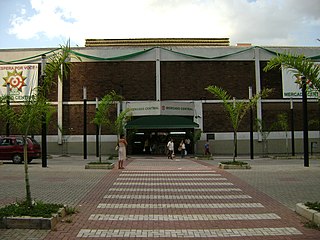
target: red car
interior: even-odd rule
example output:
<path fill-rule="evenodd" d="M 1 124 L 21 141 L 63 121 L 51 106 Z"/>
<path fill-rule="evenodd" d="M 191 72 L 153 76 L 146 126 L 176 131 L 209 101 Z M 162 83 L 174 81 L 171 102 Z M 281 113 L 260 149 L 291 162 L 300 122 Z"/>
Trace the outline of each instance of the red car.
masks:
<path fill-rule="evenodd" d="M 0 160 L 12 160 L 14 164 L 15 163 L 22 163 L 24 156 L 23 142 L 24 142 L 22 137 L 18 136 L 10 136 L 8 137 L 0 137 Z M 39 143 L 34 139 L 30 137 L 27 137 L 28 147 L 28 163 L 30 163 L 33 159 L 40 158 L 41 154 L 41 148 Z"/>

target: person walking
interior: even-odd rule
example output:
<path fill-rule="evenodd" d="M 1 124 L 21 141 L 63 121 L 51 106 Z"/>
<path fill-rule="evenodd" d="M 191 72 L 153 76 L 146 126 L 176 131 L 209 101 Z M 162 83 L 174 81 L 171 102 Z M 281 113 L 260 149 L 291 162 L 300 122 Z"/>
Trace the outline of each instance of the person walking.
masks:
<path fill-rule="evenodd" d="M 123 165 L 124 161 L 125 159 L 126 161 L 126 151 L 127 143 L 126 139 L 122 133 L 120 136 L 120 138 L 118 142 L 118 168 L 120 169 L 124 169 Z"/>
<path fill-rule="evenodd" d="M 179 148 L 179 149 L 181 153 L 181 158 L 184 158 L 186 149 L 186 147 L 183 139 L 180 143 Z"/>
<path fill-rule="evenodd" d="M 205 148 L 205 153 L 203 154 L 207 155 L 211 155 L 210 150 L 210 148 L 208 140 L 207 140 L 204 146 Z"/>
<path fill-rule="evenodd" d="M 168 159 L 171 158 L 169 159 L 173 159 L 174 151 L 174 143 L 172 137 L 167 144 L 168 152 Z"/>
<path fill-rule="evenodd" d="M 192 153 L 191 152 L 191 146 L 190 148 L 191 141 L 188 137 L 186 140 L 185 138 L 185 144 L 186 148 L 185 155 Z"/>

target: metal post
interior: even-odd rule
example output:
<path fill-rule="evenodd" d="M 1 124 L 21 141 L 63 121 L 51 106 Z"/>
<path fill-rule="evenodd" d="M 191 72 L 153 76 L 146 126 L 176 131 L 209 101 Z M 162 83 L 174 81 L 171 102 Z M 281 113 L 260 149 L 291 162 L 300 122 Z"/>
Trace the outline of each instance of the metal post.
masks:
<path fill-rule="evenodd" d="M 84 107 L 83 108 L 83 149 L 84 159 L 87 159 L 87 91 L 86 87 L 83 87 L 83 103 Z"/>
<path fill-rule="evenodd" d="M 303 76 L 301 76 L 302 84 L 302 92 L 303 110 L 303 133 L 304 151 L 304 165 L 305 167 L 309 167 L 309 161 L 308 142 L 308 120 L 307 101 L 307 97 L 306 82 L 306 78 Z"/>
<path fill-rule="evenodd" d="M 96 157 L 99 157 L 99 126 L 97 123 L 96 128 Z M 99 102 L 98 97 L 96 97 L 96 111 L 98 110 L 98 106 Z"/>
<path fill-rule="evenodd" d="M 235 110 L 236 106 L 236 99 L 237 98 L 233 97 L 233 107 Z M 234 154 L 236 158 L 237 156 L 237 144 L 234 146 L 235 147 L 235 151 Z M 234 130 L 234 139 L 236 142 L 237 143 L 237 139 L 235 138 L 237 138 L 236 133 Z"/>
<path fill-rule="evenodd" d="M 47 128 L 46 119 L 46 115 L 45 112 L 42 116 L 41 137 L 42 158 L 42 167 L 47 167 Z M 41 81 L 42 87 L 44 86 L 45 74 L 46 59 L 46 55 L 42 55 L 41 60 Z M 44 87 L 43 89 L 43 93 L 45 96 L 46 92 L 46 90 Z"/>
<path fill-rule="evenodd" d="M 253 109 L 251 105 L 250 107 L 250 158 L 253 159 L 254 159 L 254 151 L 253 147 L 254 149 L 253 140 Z M 252 98 L 252 86 L 249 86 L 249 100 L 251 104 Z"/>
<path fill-rule="evenodd" d="M 10 83 L 7 82 L 7 86 L 6 84 L 7 90 L 7 105 L 9 109 L 10 106 Z M 6 136 L 9 136 L 10 134 L 10 125 L 9 121 L 7 121 L 6 126 Z"/>
<path fill-rule="evenodd" d="M 293 102 L 292 97 L 290 100 L 290 104 L 291 120 L 291 140 L 292 152 L 292 156 L 295 156 L 295 145 L 294 130 L 294 117 Z"/>

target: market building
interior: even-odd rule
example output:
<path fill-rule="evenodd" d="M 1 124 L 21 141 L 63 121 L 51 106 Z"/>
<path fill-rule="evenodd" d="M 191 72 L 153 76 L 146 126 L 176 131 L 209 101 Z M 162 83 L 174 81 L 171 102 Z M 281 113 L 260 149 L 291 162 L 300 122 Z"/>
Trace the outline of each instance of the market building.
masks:
<path fill-rule="evenodd" d="M 253 95 L 265 88 L 272 88 L 274 92 L 266 98 L 260 100 L 254 110 L 254 119 L 260 119 L 266 125 L 265 132 L 268 132 L 268 154 L 291 152 L 290 107 L 294 109 L 294 120 L 296 153 L 302 153 L 302 105 L 301 92 L 290 72 L 273 70 L 268 72 L 262 71 L 269 59 L 280 53 L 286 52 L 303 54 L 317 63 L 320 59 L 320 47 L 283 47 L 253 46 L 249 44 L 241 44 L 230 46 L 228 38 L 170 39 L 87 39 L 85 47 L 74 47 L 71 52 L 81 59 L 71 58 L 72 65 L 70 74 L 57 84 L 50 94 L 50 100 L 57 110 L 50 124 L 47 137 L 49 154 L 83 154 L 84 108 L 84 95 L 86 95 L 87 113 L 86 125 L 88 154 L 96 154 L 96 127 L 92 122 L 96 107 L 96 98 L 100 99 L 112 90 L 124 97 L 123 102 L 118 102 L 114 112 L 114 117 L 126 108 L 132 109 L 132 118 L 125 128 L 129 142 L 129 154 L 164 154 L 166 141 L 172 137 L 177 145 L 181 139 L 191 139 L 190 153 L 203 153 L 204 143 L 208 140 L 213 154 L 231 154 L 233 146 L 233 129 L 224 109 L 222 102 L 204 88 L 212 85 L 216 85 L 226 90 L 238 101 L 248 101 L 249 95 L 248 88 L 252 87 Z M 23 69 L 32 68 L 37 83 L 40 72 L 41 55 L 45 54 L 49 59 L 56 49 L 0 49 L 0 60 L 1 82 L 16 65 L 22 75 L 26 75 Z M 308 109 L 310 123 L 309 132 L 309 142 L 314 153 L 320 151 L 320 109 L 318 92 L 309 92 Z M 249 154 L 250 119 L 248 114 L 243 120 L 238 133 L 238 154 Z M 114 148 L 117 137 L 110 129 L 103 129 L 102 143 L 103 147 L 102 154 L 114 153 Z M 256 155 L 265 154 L 262 135 L 255 128 L 254 133 L 254 151 Z M 35 83 L 28 82 L 32 77 L 28 76 L 11 89 L 16 92 L 17 102 L 11 104 L 19 105 L 20 90 Z M 288 129 L 279 128 L 270 129 L 272 123 L 276 122 L 280 113 L 285 113 L 288 117 Z M 5 95 L 6 85 L 2 81 L 0 93 Z M 1 123 L 0 136 L 5 134 L 5 124 Z M 40 133 L 35 133 L 35 137 L 41 141 Z"/>

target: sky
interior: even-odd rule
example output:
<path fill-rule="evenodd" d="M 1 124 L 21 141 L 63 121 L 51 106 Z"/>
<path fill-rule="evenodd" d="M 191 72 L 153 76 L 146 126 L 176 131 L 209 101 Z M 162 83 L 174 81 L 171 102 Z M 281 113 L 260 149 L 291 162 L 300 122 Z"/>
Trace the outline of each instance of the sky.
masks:
<path fill-rule="evenodd" d="M 250 43 L 256 46 L 320 46 L 320 0 L 89 0 L 85 1 L 77 0 L 0 0 L 0 49 L 58 47 L 70 41 L 71 46 L 83 47 L 86 39 L 118 39 L 141 38 L 229 38 L 231 46 L 240 43 Z"/>

